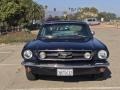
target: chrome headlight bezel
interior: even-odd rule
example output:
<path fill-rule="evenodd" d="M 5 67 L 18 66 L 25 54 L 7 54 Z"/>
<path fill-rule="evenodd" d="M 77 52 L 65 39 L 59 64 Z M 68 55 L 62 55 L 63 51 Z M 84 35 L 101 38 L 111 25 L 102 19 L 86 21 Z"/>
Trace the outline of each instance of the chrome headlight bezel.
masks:
<path fill-rule="evenodd" d="M 23 57 L 26 59 L 31 59 L 33 56 L 33 54 L 31 50 L 25 50 L 23 53 Z"/>
<path fill-rule="evenodd" d="M 107 59 L 108 57 L 108 52 L 105 50 L 102 50 L 98 51 L 98 58 L 101 59 Z"/>

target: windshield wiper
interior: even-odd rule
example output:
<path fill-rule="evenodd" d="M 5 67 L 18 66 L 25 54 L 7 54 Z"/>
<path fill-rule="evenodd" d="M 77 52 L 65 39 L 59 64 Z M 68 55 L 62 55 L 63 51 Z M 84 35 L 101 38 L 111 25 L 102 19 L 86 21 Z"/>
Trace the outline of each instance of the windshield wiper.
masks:
<path fill-rule="evenodd" d="M 41 38 L 45 38 L 49 39 L 58 38 L 60 36 L 57 36 L 48 35 L 44 36 L 41 36 Z"/>
<path fill-rule="evenodd" d="M 56 36 L 52 35 L 54 36 L 50 35 L 45 35 L 47 36 L 42 36 L 41 38 L 53 39 L 54 38 L 85 38 L 89 36 L 79 35 L 70 35 L 64 36 L 66 35 L 61 36 L 61 35 Z"/>
<path fill-rule="evenodd" d="M 74 35 L 76 36 L 84 38 L 88 37 L 89 36 L 81 35 Z"/>

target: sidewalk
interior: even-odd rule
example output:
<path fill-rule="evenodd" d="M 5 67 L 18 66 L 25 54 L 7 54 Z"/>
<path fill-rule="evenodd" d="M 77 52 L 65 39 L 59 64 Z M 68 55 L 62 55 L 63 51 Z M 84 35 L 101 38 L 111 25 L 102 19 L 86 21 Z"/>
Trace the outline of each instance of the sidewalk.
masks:
<path fill-rule="evenodd" d="M 108 28 L 113 29 L 113 28 L 118 29 L 120 29 L 120 26 L 115 25 L 117 26 L 113 25 L 101 24 L 99 25 L 91 26 L 89 27 L 94 29 L 95 28 L 99 29 L 103 28 L 102 29 Z"/>

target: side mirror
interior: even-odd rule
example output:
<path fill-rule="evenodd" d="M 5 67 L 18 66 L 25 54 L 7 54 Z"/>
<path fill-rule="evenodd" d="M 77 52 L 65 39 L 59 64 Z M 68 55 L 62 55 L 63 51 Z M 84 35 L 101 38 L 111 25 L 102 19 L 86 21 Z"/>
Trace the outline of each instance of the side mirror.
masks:
<path fill-rule="evenodd" d="M 92 35 L 95 35 L 95 31 L 91 31 Z"/>

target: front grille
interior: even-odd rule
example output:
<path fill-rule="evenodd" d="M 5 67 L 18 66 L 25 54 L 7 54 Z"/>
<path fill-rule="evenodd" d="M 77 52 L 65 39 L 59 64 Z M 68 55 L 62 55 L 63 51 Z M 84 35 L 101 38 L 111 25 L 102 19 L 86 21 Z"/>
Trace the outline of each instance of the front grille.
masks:
<path fill-rule="evenodd" d="M 41 50 L 40 52 L 39 50 L 39 54 L 41 52 L 45 52 L 46 54 L 46 58 L 44 59 L 40 59 L 43 60 L 56 61 L 68 61 L 72 60 L 70 61 L 76 60 L 91 60 L 93 55 L 92 51 L 90 50 Z M 84 55 L 87 51 L 88 52 L 91 53 L 91 57 L 88 59 L 85 58 Z"/>

